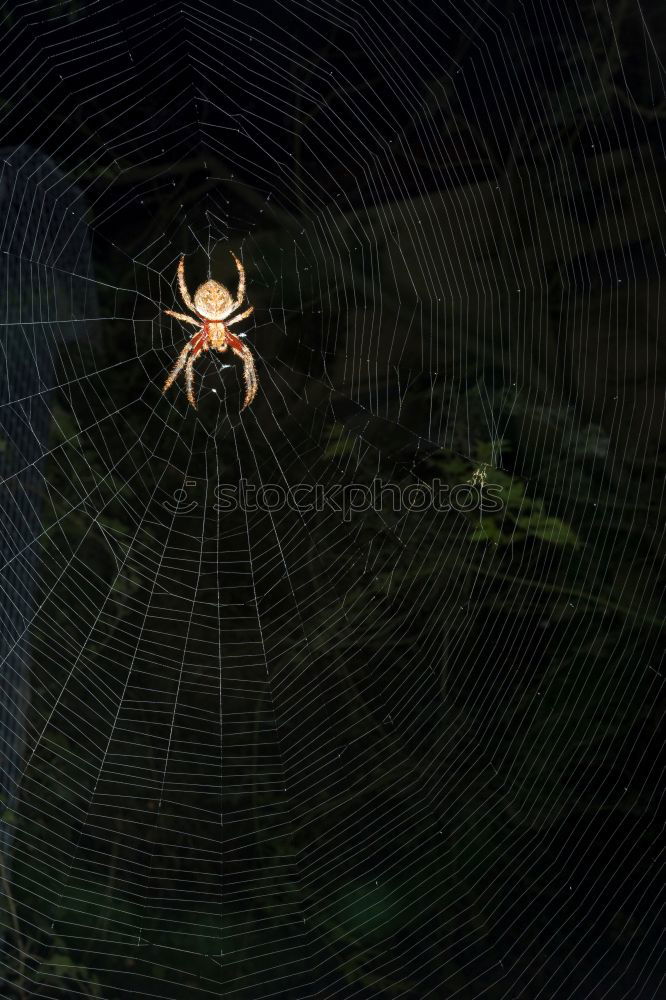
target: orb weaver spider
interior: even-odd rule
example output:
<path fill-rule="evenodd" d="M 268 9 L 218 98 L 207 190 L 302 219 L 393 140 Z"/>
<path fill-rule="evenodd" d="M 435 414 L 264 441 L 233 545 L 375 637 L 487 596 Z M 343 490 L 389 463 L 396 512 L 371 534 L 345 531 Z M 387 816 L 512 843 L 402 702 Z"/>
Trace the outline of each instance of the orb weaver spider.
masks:
<path fill-rule="evenodd" d="M 227 318 L 243 304 L 246 283 L 244 266 L 231 250 L 240 277 L 235 299 L 224 285 L 211 279 L 200 285 L 191 298 L 188 290 L 185 277 L 185 256 L 181 256 L 177 272 L 179 289 L 184 304 L 198 319 L 170 310 L 165 310 L 166 314 L 198 328 L 181 352 L 166 381 L 162 391 L 166 393 L 184 368 L 187 399 L 195 411 L 197 407 L 194 395 L 194 363 L 202 353 L 208 350 L 223 352 L 229 349 L 243 360 L 243 370 L 245 386 L 244 409 L 251 404 L 257 392 L 258 384 L 253 355 L 247 345 L 237 336 L 230 331 L 229 327 L 248 317 L 253 311 L 253 305 L 232 319 Z"/>

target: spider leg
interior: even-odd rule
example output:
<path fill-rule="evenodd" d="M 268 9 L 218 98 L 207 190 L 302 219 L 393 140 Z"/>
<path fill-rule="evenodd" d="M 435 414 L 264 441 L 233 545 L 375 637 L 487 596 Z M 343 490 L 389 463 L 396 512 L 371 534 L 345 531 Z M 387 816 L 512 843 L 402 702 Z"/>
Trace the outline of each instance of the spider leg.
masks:
<path fill-rule="evenodd" d="M 193 366 L 197 356 L 193 354 L 187 362 L 185 369 L 185 375 L 186 391 L 187 397 L 190 403 L 196 411 L 197 407 L 194 396 L 194 375 Z"/>
<path fill-rule="evenodd" d="M 248 347 L 239 338 L 234 335 L 229 333 L 227 336 L 227 342 L 233 353 L 242 359 L 244 364 L 244 377 L 246 389 L 242 410 L 251 404 L 256 395 L 258 388 L 258 383 L 253 355 Z"/>
<path fill-rule="evenodd" d="M 170 310 L 164 310 L 165 314 L 173 317 L 179 320 L 190 324 L 198 327 L 202 325 L 200 320 L 196 320 L 184 314 L 180 313 Z"/>
<path fill-rule="evenodd" d="M 185 257 L 182 255 L 179 262 L 178 269 L 178 282 L 181 295 L 184 303 L 189 310 L 196 313 L 196 309 L 188 291 L 185 278 Z"/>
<path fill-rule="evenodd" d="M 241 304 L 245 295 L 246 281 L 245 271 L 242 263 L 233 251 L 230 251 L 233 258 L 236 264 L 239 275 L 239 281 L 234 308 L 238 308 Z"/>
<path fill-rule="evenodd" d="M 254 308 L 252 305 L 247 310 L 235 317 L 230 320 L 226 321 L 227 326 L 233 325 L 246 318 L 253 312 Z M 233 308 L 237 308 L 237 304 L 236 306 Z"/>
<path fill-rule="evenodd" d="M 192 349 L 192 344 L 190 340 L 182 350 L 167 379 L 165 383 L 162 391 L 166 392 L 178 376 L 187 362 L 188 355 Z"/>

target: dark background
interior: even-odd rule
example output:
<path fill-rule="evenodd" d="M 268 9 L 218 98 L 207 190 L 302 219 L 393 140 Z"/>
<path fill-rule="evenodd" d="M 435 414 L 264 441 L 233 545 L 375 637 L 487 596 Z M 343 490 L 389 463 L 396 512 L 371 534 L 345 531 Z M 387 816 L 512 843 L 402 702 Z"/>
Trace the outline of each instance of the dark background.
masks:
<path fill-rule="evenodd" d="M 4 990 L 10 997 L 476 997 L 649 998 L 663 990 L 663 651 L 663 302 L 663 13 L 659 4 L 299 4 L 27 4 L 3 7 L 3 146 L 10 176 L 3 285 L 27 303 L 6 321 L 6 345 L 28 338 L 47 287 L 58 289 L 40 320 L 54 365 L 29 392 L 3 394 L 6 518 L 25 469 L 34 470 L 30 606 L 22 694 L 7 687 L 21 781 L 6 802 Z M 181 384 L 161 395 L 165 374 L 190 332 L 162 314 L 178 305 L 174 273 L 185 252 L 191 289 L 209 274 L 234 287 L 229 248 L 243 255 L 254 316 L 242 327 L 257 358 L 261 393 L 241 415 L 242 378 L 234 359 L 205 356 L 197 366 L 198 412 L 189 409 Z M 217 484 L 371 483 L 376 476 L 402 487 L 486 481 L 502 489 L 503 511 L 316 512 L 215 510 Z M 20 242 L 16 233 L 47 211 L 78 222 Z M 37 399 L 42 416 L 35 454 L 20 446 L 17 426 L 36 427 Z M 35 171 L 46 156 L 59 174 Z"/>

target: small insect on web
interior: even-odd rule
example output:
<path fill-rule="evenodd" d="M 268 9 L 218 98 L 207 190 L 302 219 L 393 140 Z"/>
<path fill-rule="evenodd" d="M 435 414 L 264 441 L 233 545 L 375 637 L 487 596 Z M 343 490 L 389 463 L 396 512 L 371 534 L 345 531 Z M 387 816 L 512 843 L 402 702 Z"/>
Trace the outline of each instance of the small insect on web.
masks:
<path fill-rule="evenodd" d="M 245 396 L 242 410 L 251 404 L 256 395 L 258 384 L 253 355 L 247 345 L 229 330 L 230 326 L 248 317 L 253 311 L 253 305 L 231 319 L 226 319 L 242 305 L 245 294 L 245 270 L 240 260 L 230 251 L 239 272 L 239 283 L 235 300 L 225 285 L 211 279 L 200 285 L 192 298 L 189 293 L 185 278 L 185 257 L 181 256 L 177 270 L 179 289 L 185 306 L 197 316 L 198 320 L 187 315 L 170 310 L 165 310 L 166 314 L 198 328 L 179 356 L 166 381 L 162 391 L 166 392 L 184 368 L 187 397 L 191 406 L 197 408 L 194 393 L 194 363 L 203 352 L 212 349 L 221 353 L 230 348 L 244 363 Z"/>

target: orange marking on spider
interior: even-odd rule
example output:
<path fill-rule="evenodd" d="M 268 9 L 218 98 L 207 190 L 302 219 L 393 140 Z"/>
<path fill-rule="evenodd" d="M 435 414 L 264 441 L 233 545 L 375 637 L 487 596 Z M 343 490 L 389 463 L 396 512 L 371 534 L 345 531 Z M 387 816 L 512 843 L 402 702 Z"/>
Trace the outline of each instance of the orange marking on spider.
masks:
<path fill-rule="evenodd" d="M 245 273 L 242 263 L 231 251 L 240 277 L 235 300 L 225 286 L 214 280 L 210 279 L 198 287 L 193 298 L 189 294 L 185 278 L 185 257 L 181 255 L 177 273 L 179 288 L 184 304 L 198 319 L 170 310 L 165 310 L 166 314 L 198 328 L 181 352 L 166 381 L 162 391 L 166 392 L 184 369 L 187 398 L 193 409 L 197 408 L 194 396 L 194 363 L 203 352 L 211 349 L 221 353 L 229 349 L 243 360 L 244 369 L 245 395 L 242 410 L 250 405 L 257 394 L 258 384 L 253 355 L 247 345 L 229 330 L 230 326 L 248 317 L 253 311 L 254 306 L 249 306 L 243 313 L 228 319 L 242 304 L 245 293 Z"/>

